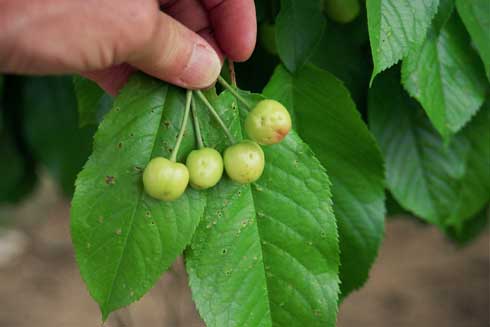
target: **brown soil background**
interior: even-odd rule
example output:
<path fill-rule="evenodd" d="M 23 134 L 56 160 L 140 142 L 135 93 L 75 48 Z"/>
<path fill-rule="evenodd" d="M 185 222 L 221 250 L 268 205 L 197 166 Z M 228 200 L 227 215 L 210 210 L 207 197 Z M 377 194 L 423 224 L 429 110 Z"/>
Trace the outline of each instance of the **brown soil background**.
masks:
<path fill-rule="evenodd" d="M 488 232 L 467 247 L 459 249 L 443 237 L 436 229 L 422 225 L 411 219 L 394 219 L 387 222 L 386 237 L 377 260 L 371 272 L 371 278 L 364 288 L 348 297 L 341 306 L 338 327 L 490 327 L 489 308 L 490 303 L 489 268 L 489 236 Z M 84 327 L 101 326 L 99 311 L 82 282 L 75 264 L 69 236 L 69 203 L 57 195 L 56 191 L 49 181 L 44 181 L 41 188 L 27 201 L 16 208 L 0 208 L 0 219 L 9 218 L 15 222 L 12 227 L 27 234 L 27 245 L 25 251 L 6 265 L 0 266 L 0 327 Z M 184 270 L 180 260 L 141 301 L 113 315 L 105 327 L 190 327 L 205 326 L 198 316 L 192 303 Z"/>

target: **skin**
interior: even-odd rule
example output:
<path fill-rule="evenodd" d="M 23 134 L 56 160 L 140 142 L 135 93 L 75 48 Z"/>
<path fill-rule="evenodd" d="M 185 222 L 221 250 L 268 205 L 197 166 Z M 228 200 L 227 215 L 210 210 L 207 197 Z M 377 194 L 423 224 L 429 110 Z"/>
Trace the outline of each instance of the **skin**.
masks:
<path fill-rule="evenodd" d="M 143 176 L 143 180 L 144 188 L 147 194 L 156 199 L 164 201 L 172 201 L 178 199 L 184 193 L 189 181 L 189 173 L 187 167 L 183 164 L 174 162 L 162 157 L 157 157 L 150 161 L 144 171 Z"/>
<path fill-rule="evenodd" d="M 245 184 L 254 182 L 259 179 L 263 172 L 265 163 L 265 159 L 263 151 L 257 143 L 249 140 L 245 140 L 226 149 L 224 153 L 224 163 L 225 169 L 230 179 L 241 184 Z"/>
<path fill-rule="evenodd" d="M 245 123 L 245 130 L 250 138 L 260 144 L 265 145 L 275 144 L 281 142 L 291 130 L 292 124 L 290 115 L 286 108 L 280 103 L 274 100 L 268 100 L 270 99 L 260 101 L 247 116 Z"/>
<path fill-rule="evenodd" d="M 249 58 L 255 46 L 256 36 L 256 20 L 253 0 L 60 0 L 0 0 L 0 72 L 22 74 L 46 74 L 79 73 L 95 81 L 108 92 L 114 95 L 126 82 L 132 71 L 139 70 L 171 83 L 190 89 L 207 87 L 215 81 L 220 71 L 222 60 L 225 56 L 234 61 L 243 61 Z"/>
<path fill-rule="evenodd" d="M 223 166 L 223 160 L 219 152 L 211 148 L 203 148 L 201 149 L 192 151 L 188 156 L 186 161 L 186 165 L 189 171 L 190 177 L 190 182 L 191 186 L 197 189 L 206 189 L 214 186 L 218 183 L 222 176 L 224 167 Z"/>

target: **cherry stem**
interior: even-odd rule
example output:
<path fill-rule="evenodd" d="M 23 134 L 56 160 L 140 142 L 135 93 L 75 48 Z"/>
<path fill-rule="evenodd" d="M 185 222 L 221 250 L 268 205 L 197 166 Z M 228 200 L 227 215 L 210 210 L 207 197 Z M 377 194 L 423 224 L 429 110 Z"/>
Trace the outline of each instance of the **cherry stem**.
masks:
<path fill-rule="evenodd" d="M 237 88 L 236 75 L 234 66 L 234 62 L 228 59 L 228 67 L 231 83 L 231 85 L 235 88 Z"/>
<path fill-rule="evenodd" d="M 201 100 L 203 101 L 207 108 L 219 124 L 229 139 L 232 144 L 236 143 L 234 138 L 225 124 L 221 119 L 219 115 L 214 108 L 201 91 L 197 90 L 196 93 Z"/>
<path fill-rule="evenodd" d="M 191 107 L 193 119 L 198 147 L 200 149 L 202 149 L 204 146 L 203 142 L 200 128 L 199 121 L 197 114 L 195 99 L 193 98 L 192 97 Z"/>
<path fill-rule="evenodd" d="M 187 90 L 186 97 L 186 101 L 184 114 L 181 125 L 177 140 L 174 148 L 172 152 L 170 160 L 174 162 L 176 162 L 178 151 L 180 147 L 186 128 L 189 115 L 190 108 L 191 106 L 192 92 L 191 90 Z"/>
<path fill-rule="evenodd" d="M 218 79 L 218 80 L 222 86 L 235 96 L 248 110 L 251 110 L 252 109 L 249 103 L 239 94 L 237 90 L 228 83 L 223 77 L 219 76 Z"/>

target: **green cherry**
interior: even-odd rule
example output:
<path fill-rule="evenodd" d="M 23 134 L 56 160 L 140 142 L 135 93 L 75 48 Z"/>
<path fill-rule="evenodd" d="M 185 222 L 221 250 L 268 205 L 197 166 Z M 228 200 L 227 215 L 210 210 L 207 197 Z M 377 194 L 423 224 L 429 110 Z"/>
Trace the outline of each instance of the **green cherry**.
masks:
<path fill-rule="evenodd" d="M 292 125 L 290 115 L 286 108 L 280 103 L 274 100 L 267 99 L 261 101 L 251 110 L 246 119 L 245 124 L 245 130 L 250 138 L 260 144 L 265 145 L 276 144 L 283 140 L 290 130 Z"/>
<path fill-rule="evenodd" d="M 360 11 L 360 5 L 359 0 L 325 0 L 325 5 L 324 9 L 328 17 L 335 21 L 339 23 L 348 23 L 354 20 L 359 15 Z"/>
<path fill-rule="evenodd" d="M 223 160 L 219 152 L 211 148 L 202 148 L 191 152 L 188 156 L 186 161 L 186 165 L 189 171 L 191 186 L 197 189 L 206 189 L 212 187 L 218 183 L 222 176 L 223 172 Z"/>
<path fill-rule="evenodd" d="M 256 143 L 249 140 L 245 140 L 226 149 L 224 153 L 224 163 L 225 169 L 229 177 L 234 181 L 243 184 L 254 182 L 259 179 L 263 172 L 265 163 L 264 153 L 260 146 Z"/>
<path fill-rule="evenodd" d="M 143 180 L 144 188 L 147 194 L 156 199 L 167 201 L 171 201 L 177 199 L 184 193 L 189 181 L 189 173 L 187 167 L 181 163 L 177 163 L 162 157 L 157 157 L 150 161 L 144 171 L 143 176 Z"/>

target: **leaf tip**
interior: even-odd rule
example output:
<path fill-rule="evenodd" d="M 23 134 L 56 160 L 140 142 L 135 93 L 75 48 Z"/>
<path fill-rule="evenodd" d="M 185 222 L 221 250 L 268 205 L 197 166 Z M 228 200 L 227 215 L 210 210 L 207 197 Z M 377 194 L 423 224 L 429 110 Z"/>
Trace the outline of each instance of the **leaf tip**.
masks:
<path fill-rule="evenodd" d="M 374 68 L 370 79 L 369 86 L 369 88 L 371 88 L 373 84 L 374 80 L 378 74 L 377 70 L 375 69 Z"/>
<path fill-rule="evenodd" d="M 99 305 L 99 307 L 101 314 L 102 323 L 104 324 L 107 320 L 112 312 L 107 306 L 103 305 Z"/>

